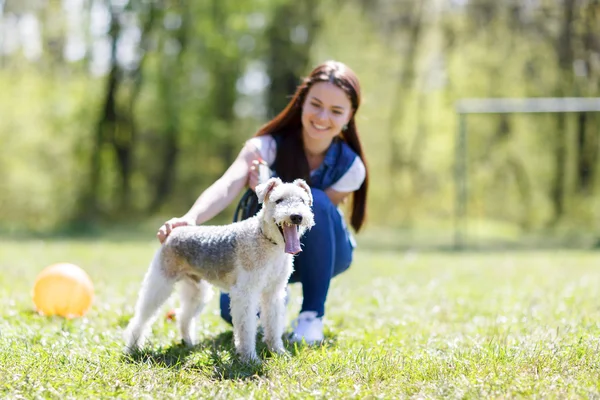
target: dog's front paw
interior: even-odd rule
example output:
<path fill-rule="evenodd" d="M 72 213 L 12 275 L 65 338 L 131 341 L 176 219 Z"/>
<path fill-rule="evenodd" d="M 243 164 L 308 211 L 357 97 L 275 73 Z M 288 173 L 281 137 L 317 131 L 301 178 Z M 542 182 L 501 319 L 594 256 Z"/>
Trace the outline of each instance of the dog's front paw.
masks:
<path fill-rule="evenodd" d="M 182 340 L 183 345 L 189 348 L 192 348 L 196 346 L 197 345 L 197 341 L 194 338 L 190 337 L 183 337 Z"/>
<path fill-rule="evenodd" d="M 261 361 L 256 352 L 252 352 L 250 353 L 246 353 L 240 354 L 240 359 L 242 363 L 249 364 L 253 364 L 257 365 L 261 364 Z"/>
<path fill-rule="evenodd" d="M 274 343 L 267 343 L 267 347 L 269 351 L 276 354 L 283 355 L 289 354 L 289 353 L 285 348 L 283 344 L 283 341 L 280 340 Z"/>
<path fill-rule="evenodd" d="M 123 334 L 123 338 L 125 345 L 123 351 L 126 353 L 130 354 L 134 353 L 142 348 L 144 344 L 145 340 L 143 333 L 130 327 L 128 327 Z"/>
<path fill-rule="evenodd" d="M 289 357 L 292 354 L 284 348 L 282 347 L 280 348 L 276 348 L 270 349 L 271 352 L 281 356 Z"/>

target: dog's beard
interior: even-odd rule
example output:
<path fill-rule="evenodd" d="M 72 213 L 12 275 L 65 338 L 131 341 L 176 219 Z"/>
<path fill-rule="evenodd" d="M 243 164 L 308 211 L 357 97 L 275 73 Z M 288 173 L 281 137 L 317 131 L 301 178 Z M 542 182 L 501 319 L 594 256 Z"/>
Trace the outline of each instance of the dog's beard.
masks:
<path fill-rule="evenodd" d="M 284 240 L 285 246 L 285 252 L 289 254 L 296 254 L 302 251 L 300 245 L 300 237 L 299 232 L 300 228 L 299 225 L 294 225 L 284 222 L 278 225 L 279 230 Z"/>

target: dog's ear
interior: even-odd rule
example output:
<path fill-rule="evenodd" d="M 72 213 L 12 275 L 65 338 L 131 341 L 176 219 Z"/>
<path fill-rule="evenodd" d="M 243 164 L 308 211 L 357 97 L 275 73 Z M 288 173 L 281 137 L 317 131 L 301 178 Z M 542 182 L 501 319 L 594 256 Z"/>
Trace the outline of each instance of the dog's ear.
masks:
<path fill-rule="evenodd" d="M 308 196 L 309 200 L 309 206 L 312 206 L 313 202 L 313 199 L 311 190 L 308 184 L 302 179 L 297 179 L 292 183 L 294 184 L 305 190 Z"/>
<path fill-rule="evenodd" d="M 268 197 L 269 194 L 277 185 L 282 184 L 281 178 L 273 177 L 265 182 L 256 186 L 255 191 L 257 195 L 259 203 L 264 203 Z"/>

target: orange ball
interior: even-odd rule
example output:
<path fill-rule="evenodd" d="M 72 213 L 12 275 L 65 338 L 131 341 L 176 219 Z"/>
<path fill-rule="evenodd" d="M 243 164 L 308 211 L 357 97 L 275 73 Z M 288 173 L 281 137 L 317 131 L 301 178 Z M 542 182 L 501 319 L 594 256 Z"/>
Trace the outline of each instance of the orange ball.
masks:
<path fill-rule="evenodd" d="M 94 289 L 91 279 L 85 271 L 76 265 L 67 263 L 60 263 L 46 267 L 37 277 L 32 292 L 33 301 L 38 312 L 43 315 L 58 315 L 67 318 L 82 316 L 89 310 L 92 304 L 94 296 Z"/>

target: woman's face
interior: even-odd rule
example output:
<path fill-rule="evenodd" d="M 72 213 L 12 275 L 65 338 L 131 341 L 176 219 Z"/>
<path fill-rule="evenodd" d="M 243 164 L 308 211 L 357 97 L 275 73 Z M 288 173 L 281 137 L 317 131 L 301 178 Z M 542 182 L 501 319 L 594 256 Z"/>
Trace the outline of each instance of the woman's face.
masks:
<path fill-rule="evenodd" d="M 352 116 L 352 110 L 351 101 L 343 90 L 331 83 L 327 82 L 319 82 L 312 85 L 308 92 L 302 108 L 302 116 L 303 134 L 305 138 L 320 141 L 330 141 L 341 132 L 343 126 L 349 122 Z"/>

